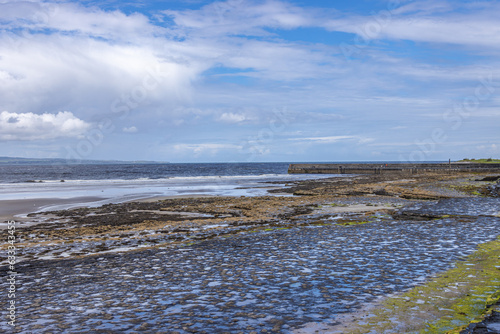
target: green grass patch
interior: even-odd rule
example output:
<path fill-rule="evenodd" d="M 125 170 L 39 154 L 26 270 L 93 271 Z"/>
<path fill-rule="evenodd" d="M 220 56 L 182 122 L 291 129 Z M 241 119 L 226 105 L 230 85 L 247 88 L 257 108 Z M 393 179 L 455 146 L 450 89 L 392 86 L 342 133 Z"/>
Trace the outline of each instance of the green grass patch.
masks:
<path fill-rule="evenodd" d="M 500 159 L 494 159 L 490 158 L 486 159 L 466 159 L 468 158 L 464 159 L 457 162 L 463 162 L 480 163 L 500 163 Z"/>
<path fill-rule="evenodd" d="M 452 189 L 469 195 L 476 196 L 484 196 L 483 192 L 487 191 L 486 190 L 485 186 L 482 184 L 473 183 L 469 182 L 461 182 L 460 184 L 452 185 L 448 187 Z"/>
<path fill-rule="evenodd" d="M 359 225 L 371 223 L 371 221 L 351 221 L 347 222 L 341 222 L 336 224 L 336 225 L 345 226 Z"/>
<path fill-rule="evenodd" d="M 436 334 L 440 333 L 457 334 L 472 322 L 480 322 L 492 309 L 494 304 L 500 300 L 500 238 L 494 241 L 480 245 L 477 251 L 469 256 L 463 261 L 457 262 L 455 267 L 431 279 L 427 284 L 413 288 L 405 293 L 385 300 L 373 310 L 364 319 L 353 322 L 350 329 L 345 332 L 352 333 L 423 333 Z"/>

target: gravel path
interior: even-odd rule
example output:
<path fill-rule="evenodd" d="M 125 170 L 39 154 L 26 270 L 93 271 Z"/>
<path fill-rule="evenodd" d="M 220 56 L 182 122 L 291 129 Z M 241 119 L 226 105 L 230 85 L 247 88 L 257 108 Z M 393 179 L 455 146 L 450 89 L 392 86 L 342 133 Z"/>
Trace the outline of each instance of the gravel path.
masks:
<path fill-rule="evenodd" d="M 89 333 L 132 333 L 136 332 L 153 333 L 289 333 L 307 323 L 334 321 L 336 315 L 354 310 L 378 297 L 406 289 L 425 280 L 430 275 L 446 269 L 455 261 L 473 252 L 478 244 L 495 239 L 500 233 L 500 219 L 493 217 L 473 217 L 456 219 L 452 217 L 431 221 L 405 221 L 385 220 L 364 225 L 303 227 L 244 234 L 200 242 L 190 246 L 149 250 L 57 261 L 32 261 L 16 265 L 18 284 L 17 299 L 19 322 L 16 329 L 21 333 Z M 8 330 L 7 323 L 0 323 L 0 330 Z"/>

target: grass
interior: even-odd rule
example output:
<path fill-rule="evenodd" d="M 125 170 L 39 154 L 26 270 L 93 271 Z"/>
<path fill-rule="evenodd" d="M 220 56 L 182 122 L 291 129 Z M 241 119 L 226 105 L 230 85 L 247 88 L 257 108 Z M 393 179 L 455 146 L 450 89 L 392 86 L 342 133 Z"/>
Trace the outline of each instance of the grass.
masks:
<path fill-rule="evenodd" d="M 468 194 L 474 196 L 484 196 L 483 192 L 487 193 L 486 192 L 484 184 L 470 181 L 472 182 L 460 182 L 459 184 L 449 185 L 448 187 L 451 189 Z"/>
<path fill-rule="evenodd" d="M 328 206 L 335 207 L 349 207 L 349 204 L 344 204 L 332 203 L 327 205 L 330 205 Z"/>
<path fill-rule="evenodd" d="M 500 163 L 500 159 L 494 159 L 490 158 L 486 159 L 466 159 L 468 158 L 464 159 L 457 162 L 464 162 L 481 163 Z"/>
<path fill-rule="evenodd" d="M 405 293 L 385 300 L 364 319 L 355 321 L 347 332 L 352 333 L 424 333 L 435 334 L 440 333 L 457 334 L 472 322 L 478 322 L 491 312 L 494 306 L 500 299 L 500 238 L 494 241 L 480 245 L 475 253 L 471 254 L 463 261 L 456 263 L 455 267 L 435 277 L 428 283 L 422 286 L 418 286 Z"/>
<path fill-rule="evenodd" d="M 371 223 L 371 221 L 350 221 L 348 222 L 344 222 L 338 223 L 335 225 L 346 226 L 359 225 Z"/>

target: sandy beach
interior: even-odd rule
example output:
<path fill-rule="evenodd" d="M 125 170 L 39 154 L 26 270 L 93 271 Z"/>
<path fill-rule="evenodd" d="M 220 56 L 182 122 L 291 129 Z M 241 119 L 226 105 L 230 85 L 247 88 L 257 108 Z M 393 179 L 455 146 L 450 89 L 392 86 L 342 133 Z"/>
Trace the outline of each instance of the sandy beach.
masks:
<path fill-rule="evenodd" d="M 23 221 L 27 221 L 26 216 L 31 213 L 39 211 L 44 208 L 49 206 L 65 204 L 76 204 L 84 206 L 85 203 L 98 201 L 102 199 L 98 197 L 77 197 L 69 199 L 53 198 L 39 198 L 29 199 L 7 200 L 0 200 L 0 221 L 12 220 Z M 1 224 L 0 228 L 4 228 Z"/>

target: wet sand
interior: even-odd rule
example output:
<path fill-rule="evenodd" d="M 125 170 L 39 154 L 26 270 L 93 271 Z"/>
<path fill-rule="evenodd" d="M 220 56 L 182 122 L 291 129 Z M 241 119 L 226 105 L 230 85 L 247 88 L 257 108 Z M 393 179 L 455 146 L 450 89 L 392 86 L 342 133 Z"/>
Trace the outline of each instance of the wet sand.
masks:
<path fill-rule="evenodd" d="M 93 197 L 88 196 L 84 197 L 76 197 L 67 199 L 59 198 L 40 198 L 30 199 L 8 200 L 0 200 L 0 229 L 6 228 L 4 223 L 14 220 L 20 222 L 30 222 L 35 223 L 32 218 L 26 217 L 29 215 L 34 216 L 39 212 L 46 208 L 63 205 L 72 205 L 73 209 L 77 208 L 86 207 L 88 203 L 92 203 L 104 200 L 106 198 L 98 197 Z M 194 196 L 190 195 L 180 195 L 176 196 L 159 196 L 138 200 L 127 201 L 123 203 L 138 202 L 155 202 L 168 199 L 179 198 L 193 198 L 208 197 L 199 195 Z"/>
<path fill-rule="evenodd" d="M 79 197 L 68 199 L 56 198 L 39 198 L 31 199 L 9 200 L 0 200 L 0 222 L 16 219 L 17 220 L 25 220 L 24 217 L 29 214 L 40 210 L 45 207 L 62 204 L 80 204 L 83 206 L 87 203 L 101 200 L 103 198 L 95 197 Z M 0 228 L 2 228 L 1 224 Z"/>

